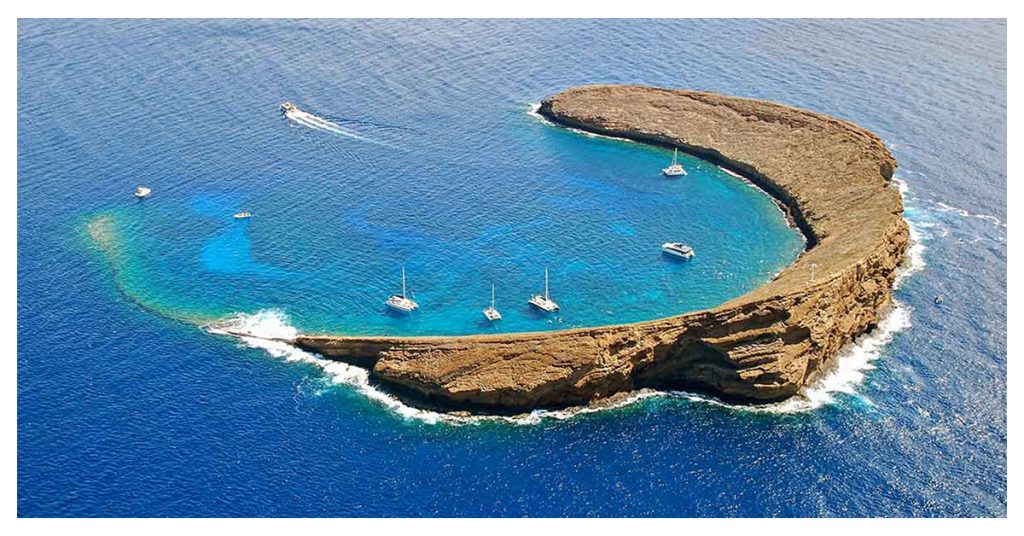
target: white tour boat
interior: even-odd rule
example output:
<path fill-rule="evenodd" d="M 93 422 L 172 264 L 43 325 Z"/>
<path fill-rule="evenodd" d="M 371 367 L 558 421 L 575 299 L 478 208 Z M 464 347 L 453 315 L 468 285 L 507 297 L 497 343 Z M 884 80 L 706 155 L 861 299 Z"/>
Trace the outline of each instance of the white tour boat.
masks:
<path fill-rule="evenodd" d="M 492 299 L 490 307 L 486 308 L 482 312 L 485 318 L 489 321 L 493 322 L 502 319 L 500 312 L 496 309 L 495 304 L 495 288 L 492 283 Z"/>
<path fill-rule="evenodd" d="M 141 199 L 149 197 L 151 194 L 151 189 L 147 187 L 143 186 L 138 186 L 134 193 L 135 197 Z"/>
<path fill-rule="evenodd" d="M 559 307 L 557 303 L 550 299 L 549 294 L 549 288 L 548 271 L 545 267 L 545 291 L 543 295 L 533 295 L 528 302 L 531 305 L 546 312 L 551 312 L 558 311 Z"/>
<path fill-rule="evenodd" d="M 248 211 L 244 211 L 236 213 L 232 216 L 236 219 L 246 219 L 251 218 L 252 214 Z"/>
<path fill-rule="evenodd" d="M 673 159 L 671 165 L 668 167 L 663 169 L 662 172 L 665 176 L 684 176 L 688 174 L 681 164 L 678 163 L 678 149 L 675 149 Z"/>
<path fill-rule="evenodd" d="M 663 243 L 661 247 L 663 253 L 674 256 L 686 259 L 690 259 L 695 255 L 694 251 L 690 246 L 680 243 L 670 243 Z"/>
<path fill-rule="evenodd" d="M 413 300 L 407 297 L 406 296 L 406 288 L 405 271 L 403 265 L 402 270 L 402 291 L 401 295 L 391 295 L 386 302 L 386 305 L 391 308 L 406 313 L 412 312 L 418 308 L 418 304 Z"/>

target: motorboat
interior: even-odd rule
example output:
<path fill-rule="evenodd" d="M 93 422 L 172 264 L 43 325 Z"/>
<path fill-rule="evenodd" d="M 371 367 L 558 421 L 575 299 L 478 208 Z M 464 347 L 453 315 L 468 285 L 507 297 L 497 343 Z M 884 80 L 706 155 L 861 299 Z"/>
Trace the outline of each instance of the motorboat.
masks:
<path fill-rule="evenodd" d="M 151 194 L 151 189 L 147 187 L 143 186 L 138 186 L 134 193 L 135 197 L 142 199 L 149 197 Z"/>
<path fill-rule="evenodd" d="M 491 305 L 483 310 L 482 312 L 484 316 L 488 321 L 492 322 L 497 321 L 502 319 L 500 312 L 496 309 L 495 304 L 495 288 L 492 283 L 492 298 Z"/>
<path fill-rule="evenodd" d="M 392 295 L 387 299 L 386 304 L 388 307 L 401 312 L 409 313 L 417 309 L 419 305 L 414 301 L 406 296 L 406 282 L 404 266 L 402 268 L 402 293 L 399 295 Z"/>
<path fill-rule="evenodd" d="M 246 219 L 251 218 L 252 215 L 251 212 L 245 211 L 240 212 L 236 213 L 232 216 L 236 219 Z"/>
<path fill-rule="evenodd" d="M 675 242 L 663 243 L 661 247 L 663 253 L 673 256 L 683 258 L 689 260 L 695 255 L 694 249 L 689 246 L 682 243 Z"/>
<path fill-rule="evenodd" d="M 681 164 L 678 163 L 678 149 L 675 149 L 672 162 L 669 167 L 663 169 L 662 172 L 665 176 L 684 176 L 688 174 Z"/>
<path fill-rule="evenodd" d="M 281 104 L 280 109 L 285 113 L 292 113 L 298 110 L 297 109 L 292 103 L 288 102 L 283 102 L 285 103 Z"/>
<path fill-rule="evenodd" d="M 549 280 L 547 267 L 545 269 L 545 291 L 543 295 L 534 295 L 529 299 L 528 303 L 532 306 L 546 312 L 554 312 L 559 310 L 559 305 L 554 301 L 550 299 L 549 292 Z"/>

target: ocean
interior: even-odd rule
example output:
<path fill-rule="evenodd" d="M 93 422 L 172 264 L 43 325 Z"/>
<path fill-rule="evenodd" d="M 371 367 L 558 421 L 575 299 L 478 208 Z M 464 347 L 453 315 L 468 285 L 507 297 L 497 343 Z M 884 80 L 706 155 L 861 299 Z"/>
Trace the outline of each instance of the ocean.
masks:
<path fill-rule="evenodd" d="M 1006 516 L 1006 23 L 998 20 L 328 20 L 20 20 L 18 28 L 18 516 Z M 689 175 L 671 180 L 659 174 L 673 157 L 667 150 L 551 126 L 534 113 L 544 96 L 587 83 L 632 83 L 706 90 L 771 100 L 848 119 L 881 135 L 900 163 L 893 184 L 902 191 L 913 242 L 894 295 L 897 305 L 877 330 L 845 349 L 834 371 L 790 401 L 759 407 L 733 406 L 695 393 L 643 391 L 612 409 L 539 411 L 517 417 L 455 416 L 412 408 L 375 387 L 364 371 L 266 340 L 227 336 L 227 328 L 265 337 L 312 333 L 375 335 L 443 335 L 543 331 L 645 320 L 715 306 L 769 281 L 803 251 L 804 240 L 765 193 L 694 156 L 679 155 Z M 403 316 L 383 307 L 387 296 L 401 291 L 401 269 L 420 310 Z M 559 313 L 538 315 L 525 302 L 543 289 L 545 268 Z M 689 243 L 697 255 L 685 263 L 662 255 L 659 245 L 670 240 Z M 482 321 L 493 284 L 502 322 Z M 302 111 L 286 116 L 278 108 L 286 100 Z M 154 191 L 146 200 L 131 195 L 142 184 Z"/>

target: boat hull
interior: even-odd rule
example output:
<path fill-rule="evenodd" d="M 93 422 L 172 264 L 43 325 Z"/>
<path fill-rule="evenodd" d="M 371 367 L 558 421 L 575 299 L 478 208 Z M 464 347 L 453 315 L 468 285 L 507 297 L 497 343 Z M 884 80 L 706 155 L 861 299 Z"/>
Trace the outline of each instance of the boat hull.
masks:
<path fill-rule="evenodd" d="M 545 312 L 555 312 L 559 310 L 559 306 L 552 301 L 542 299 L 532 298 L 528 303 L 535 308 Z"/>
<path fill-rule="evenodd" d="M 398 297 L 393 296 L 386 301 L 385 305 L 389 308 L 393 310 L 405 313 L 410 313 L 417 309 L 418 309 L 418 304 L 406 298 Z"/>
<path fill-rule="evenodd" d="M 492 322 L 497 321 L 502 319 L 501 314 L 495 309 L 485 309 L 482 313 L 487 320 Z"/>
<path fill-rule="evenodd" d="M 694 252 L 684 252 L 672 249 L 667 248 L 663 248 L 662 253 L 666 255 L 687 260 L 689 260 L 694 256 Z"/>

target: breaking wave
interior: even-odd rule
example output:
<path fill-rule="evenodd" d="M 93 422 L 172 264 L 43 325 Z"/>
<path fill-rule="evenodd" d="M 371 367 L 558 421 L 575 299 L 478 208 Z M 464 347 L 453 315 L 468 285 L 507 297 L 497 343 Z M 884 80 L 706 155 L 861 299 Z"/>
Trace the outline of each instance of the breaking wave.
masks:
<path fill-rule="evenodd" d="M 910 238 L 906 254 L 906 260 L 904 266 L 898 270 L 893 284 L 893 290 L 898 289 L 906 279 L 924 269 L 927 264 L 924 255 L 927 248 L 924 242 L 926 236 L 922 230 L 922 224 L 907 220 Z"/>
<path fill-rule="evenodd" d="M 760 405 L 734 405 L 703 395 L 681 391 L 660 391 L 648 389 L 627 393 L 601 404 L 557 410 L 537 410 L 517 416 L 494 416 L 439 412 L 413 407 L 372 384 L 368 370 L 322 357 L 298 348 L 289 343 L 300 334 L 284 312 L 276 309 L 263 310 L 252 314 L 238 313 L 204 326 L 210 333 L 235 337 L 245 346 L 264 350 L 272 356 L 290 362 L 306 363 L 318 367 L 332 384 L 349 386 L 374 402 L 403 418 L 416 420 L 429 424 L 479 424 L 489 422 L 503 422 L 518 425 L 532 425 L 548 420 L 563 420 L 586 414 L 623 408 L 651 398 L 683 400 L 691 403 L 708 404 L 742 412 L 783 414 L 811 411 L 836 401 L 839 394 L 853 396 L 870 405 L 871 401 L 856 392 L 885 347 L 895 335 L 911 326 L 911 308 L 894 299 L 893 306 L 871 333 L 862 336 L 841 350 L 832 367 L 817 380 L 804 388 L 796 395 L 782 402 Z M 896 275 L 894 290 L 908 277 L 922 270 L 926 265 L 924 257 L 926 235 L 921 229 L 923 224 L 908 217 L 910 240 L 905 264 Z M 894 178 L 893 184 L 907 200 L 909 186 L 903 181 Z M 535 107 L 531 112 L 539 117 Z"/>
<path fill-rule="evenodd" d="M 911 308 L 895 299 L 892 307 L 870 334 L 863 335 L 844 348 L 836 357 L 834 365 L 817 380 L 804 388 L 795 396 L 781 402 L 762 405 L 735 405 L 726 403 L 711 397 L 685 392 L 673 392 L 668 394 L 673 397 L 717 405 L 740 411 L 772 413 L 792 413 L 810 411 L 835 401 L 837 395 L 844 394 L 858 397 L 864 402 L 870 404 L 870 400 L 856 392 L 857 387 L 862 384 L 868 372 L 876 368 L 873 362 L 879 358 L 884 348 L 896 334 L 910 327 Z M 932 237 L 925 230 L 934 224 L 917 221 L 914 217 L 906 217 L 910 238 L 904 265 L 898 269 L 893 286 L 894 291 L 908 278 L 924 269 L 927 264 L 924 255 L 926 248 L 925 241 Z M 905 181 L 893 178 L 893 183 L 906 203 L 910 198 L 909 187 Z M 914 211 L 907 210 L 908 216 Z"/>
<path fill-rule="evenodd" d="M 893 307 L 871 333 L 861 337 L 843 349 L 835 360 L 835 365 L 816 381 L 805 387 L 796 395 L 782 402 L 760 405 L 737 405 L 729 404 L 708 396 L 685 392 L 670 392 L 667 396 L 720 406 L 739 411 L 761 413 L 796 413 L 810 411 L 834 402 L 837 396 L 843 394 L 858 397 L 863 403 L 872 404 L 865 396 L 857 393 L 857 389 L 863 382 L 867 374 L 875 368 L 874 361 L 880 358 L 883 348 L 892 340 L 895 335 L 911 326 L 910 317 L 910 307 L 894 301 Z"/>
<path fill-rule="evenodd" d="M 351 387 L 368 398 L 406 418 L 415 418 L 428 422 L 439 422 L 443 414 L 421 410 L 406 405 L 396 398 L 375 388 L 369 381 L 369 371 L 344 363 L 323 358 L 317 354 L 301 350 L 289 342 L 300 334 L 283 311 L 269 308 L 252 314 L 239 313 L 205 326 L 206 330 L 210 333 L 235 337 L 246 347 L 262 349 L 272 356 L 289 362 L 306 363 L 318 367 L 333 384 L 343 384 Z"/>
<path fill-rule="evenodd" d="M 547 419 L 563 420 L 578 415 L 626 406 L 643 399 L 663 395 L 655 391 L 646 390 L 633 393 L 599 407 L 581 407 L 562 410 L 536 410 L 529 413 L 515 416 L 496 416 L 438 412 L 409 406 L 397 398 L 373 385 L 366 369 L 327 359 L 317 354 L 300 349 L 289 343 L 300 334 L 284 312 L 276 309 L 267 309 L 252 314 L 238 313 L 204 326 L 209 333 L 233 337 L 246 347 L 264 350 L 273 357 L 289 362 L 310 364 L 318 367 L 332 384 L 348 386 L 383 407 L 406 419 L 414 419 L 429 424 L 479 424 L 489 422 L 503 422 L 519 425 L 537 424 Z"/>
<path fill-rule="evenodd" d="M 680 391 L 660 391 L 649 389 L 628 393 L 602 404 L 554 410 L 538 410 L 514 416 L 476 415 L 435 411 L 413 407 L 373 385 L 366 369 L 327 359 L 317 354 L 299 349 L 290 343 L 299 333 L 282 311 L 271 309 L 249 314 L 236 314 L 205 326 L 208 332 L 237 338 L 243 346 L 263 350 L 273 357 L 289 362 L 309 364 L 317 367 L 331 384 L 348 386 L 374 403 L 405 419 L 417 420 L 427 424 L 444 424 L 463 425 L 493 422 L 517 425 L 534 425 L 549 420 L 564 420 L 583 415 L 623 408 L 651 398 L 673 399 L 718 406 L 741 412 L 784 414 L 810 411 L 833 402 L 838 394 L 857 396 L 867 404 L 871 402 L 855 392 L 882 353 L 882 348 L 899 332 L 910 326 L 910 309 L 898 301 L 872 333 L 857 340 L 840 353 L 833 368 L 795 396 L 779 403 L 760 405 L 736 405 L 723 402 L 709 396 Z"/>
<path fill-rule="evenodd" d="M 572 127 L 557 125 L 539 113 L 540 103 L 529 103 L 527 114 L 547 125 L 556 127 L 589 137 L 612 140 L 630 143 L 638 143 L 633 140 L 626 138 L 604 135 L 595 133 Z"/>
<path fill-rule="evenodd" d="M 933 236 L 926 231 L 936 226 L 933 222 L 919 220 L 915 215 L 917 211 L 912 202 L 916 200 L 909 192 L 909 186 L 903 179 L 893 178 L 892 183 L 898 190 L 903 198 L 905 219 L 908 225 L 909 235 L 909 243 L 907 248 L 905 264 L 897 271 L 893 286 L 894 290 L 899 288 L 906 279 L 924 269 L 927 265 L 924 255 L 926 248 L 925 241 Z M 948 230 L 942 231 L 948 234 Z"/>
<path fill-rule="evenodd" d="M 964 209 L 949 205 L 942 202 L 935 202 L 935 209 L 941 212 L 946 212 L 955 214 L 965 218 L 975 218 L 990 222 L 993 226 L 1006 227 L 1006 223 L 997 217 L 992 215 L 984 214 L 974 214 Z"/>
<path fill-rule="evenodd" d="M 439 412 L 412 407 L 378 388 L 370 380 L 370 370 L 327 359 L 294 346 L 291 342 L 299 333 L 284 312 L 277 310 L 265 310 L 252 314 L 237 314 L 204 326 L 210 333 L 235 337 L 245 346 L 261 349 L 274 358 L 282 359 L 290 363 L 304 363 L 318 367 L 332 384 L 349 386 L 368 399 L 404 418 L 417 420 L 430 424 L 444 422 L 456 424 L 479 423 L 489 421 L 504 421 L 516 424 L 529 424 L 539 422 L 545 417 L 564 418 L 571 416 L 564 412 L 554 412 L 536 411 L 522 416 L 481 416 Z"/>

